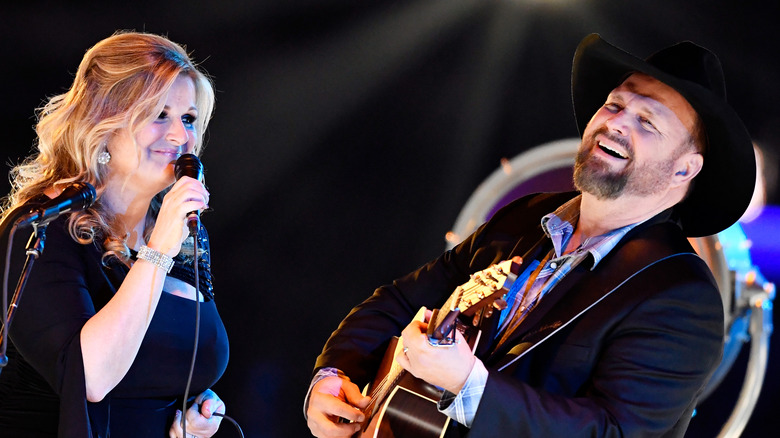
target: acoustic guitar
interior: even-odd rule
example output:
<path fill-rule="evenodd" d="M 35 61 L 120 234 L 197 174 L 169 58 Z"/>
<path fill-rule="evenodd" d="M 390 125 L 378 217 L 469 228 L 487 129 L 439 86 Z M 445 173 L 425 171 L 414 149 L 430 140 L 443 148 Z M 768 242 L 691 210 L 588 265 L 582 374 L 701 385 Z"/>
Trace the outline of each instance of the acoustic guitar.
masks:
<path fill-rule="evenodd" d="M 397 336 L 391 342 L 381 363 L 375 379 L 363 392 L 372 398 L 364 412 L 366 419 L 361 429 L 352 438 L 416 438 L 443 437 L 451 419 L 437 410 L 437 401 L 441 398 L 442 390 L 415 377 L 400 367 L 394 358 L 403 351 L 403 339 Z M 455 342 L 455 330 L 460 331 L 473 350 L 479 343 L 481 333 L 478 328 L 484 318 L 489 318 L 495 309 L 501 310 L 507 306 L 503 298 L 516 279 L 521 261 L 519 256 L 491 266 L 470 276 L 469 280 L 457 288 L 441 308 L 433 311 L 428 326 L 429 341 L 435 345 L 446 346 Z M 424 309 L 420 309 L 414 319 L 424 321 Z"/>

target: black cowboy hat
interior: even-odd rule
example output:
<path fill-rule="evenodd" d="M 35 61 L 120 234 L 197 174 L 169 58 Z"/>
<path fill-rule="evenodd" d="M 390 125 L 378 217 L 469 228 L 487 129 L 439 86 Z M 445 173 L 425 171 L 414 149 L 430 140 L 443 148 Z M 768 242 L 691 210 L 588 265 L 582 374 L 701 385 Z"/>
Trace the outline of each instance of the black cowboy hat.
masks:
<path fill-rule="evenodd" d="M 727 228 L 739 219 L 745 211 L 752 197 L 756 179 L 756 164 L 751 137 L 736 113 L 726 102 L 725 83 L 720 63 L 716 56 L 707 49 L 686 41 L 661 50 L 644 60 L 636 57 L 606 42 L 597 34 L 591 34 L 582 40 L 575 53 L 572 74 L 572 96 L 576 121 L 581 134 L 593 115 L 604 103 L 609 93 L 632 72 L 642 72 L 672 87 L 688 101 L 700 117 L 707 141 L 703 167 L 695 179 L 688 197 L 675 207 L 687 237 L 697 237 L 715 234 Z"/>

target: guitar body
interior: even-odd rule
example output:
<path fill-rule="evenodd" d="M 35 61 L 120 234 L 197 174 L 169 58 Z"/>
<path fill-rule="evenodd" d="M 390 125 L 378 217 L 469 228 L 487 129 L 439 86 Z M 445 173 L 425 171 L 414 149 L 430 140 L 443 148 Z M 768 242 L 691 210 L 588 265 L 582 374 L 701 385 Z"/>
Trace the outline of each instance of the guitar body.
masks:
<path fill-rule="evenodd" d="M 440 438 L 444 436 L 451 419 L 437 410 L 437 404 L 442 395 L 442 390 L 415 377 L 401 368 L 395 360 L 396 355 L 402 354 L 402 338 L 392 338 L 381 363 L 375 381 L 365 389 L 368 395 L 385 389 L 386 394 L 374 399 L 365 411 L 368 420 L 363 429 L 354 435 L 353 438 Z M 480 337 L 481 332 L 463 326 L 459 326 L 467 341 L 473 348 Z M 423 318 L 422 311 L 414 319 Z"/>
<path fill-rule="evenodd" d="M 442 438 L 451 419 L 437 410 L 437 402 L 441 397 L 442 391 L 407 373 L 403 373 L 391 391 L 377 408 L 376 412 L 371 418 L 365 429 L 355 435 L 355 438 Z"/>

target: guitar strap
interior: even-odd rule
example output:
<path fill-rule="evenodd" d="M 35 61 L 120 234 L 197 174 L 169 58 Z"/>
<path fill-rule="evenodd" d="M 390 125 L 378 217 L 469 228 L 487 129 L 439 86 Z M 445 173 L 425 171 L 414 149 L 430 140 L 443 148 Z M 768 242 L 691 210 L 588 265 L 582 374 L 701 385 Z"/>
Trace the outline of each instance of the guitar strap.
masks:
<path fill-rule="evenodd" d="M 499 316 L 494 316 L 485 320 L 480 324 L 480 328 L 484 333 L 482 337 L 483 341 L 478 344 L 475 352 L 477 356 L 482 358 L 487 357 L 496 346 L 496 342 L 493 341 L 498 329 Z M 541 235 L 536 242 L 526 251 L 521 255 L 522 261 L 519 270 L 520 276 L 536 260 L 541 257 L 552 248 L 552 242 L 546 236 L 539 225 L 538 231 Z M 510 253 L 509 259 L 520 251 L 516 246 Z"/>

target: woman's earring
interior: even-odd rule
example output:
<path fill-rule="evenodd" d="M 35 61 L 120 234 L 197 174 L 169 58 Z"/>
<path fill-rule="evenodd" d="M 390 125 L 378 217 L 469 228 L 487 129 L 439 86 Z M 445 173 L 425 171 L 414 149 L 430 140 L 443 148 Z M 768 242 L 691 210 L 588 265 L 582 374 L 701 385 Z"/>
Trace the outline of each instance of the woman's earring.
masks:
<path fill-rule="evenodd" d="M 97 160 L 99 164 L 103 165 L 107 165 L 111 159 L 111 154 L 107 151 L 103 151 L 98 154 Z"/>

